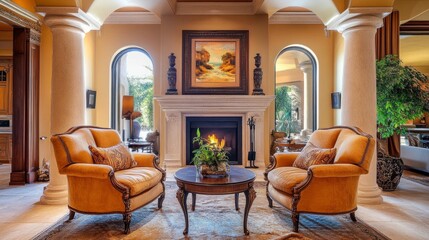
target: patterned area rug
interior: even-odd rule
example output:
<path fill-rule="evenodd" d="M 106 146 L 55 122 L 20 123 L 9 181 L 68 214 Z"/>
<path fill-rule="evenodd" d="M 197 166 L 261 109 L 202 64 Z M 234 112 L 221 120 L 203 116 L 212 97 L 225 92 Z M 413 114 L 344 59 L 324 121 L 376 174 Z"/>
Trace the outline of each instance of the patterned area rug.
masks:
<path fill-rule="evenodd" d="M 426 186 L 429 186 L 429 173 L 426 173 L 419 171 L 408 169 L 409 170 L 404 170 L 402 177 L 408 180 L 419 183 Z"/>
<path fill-rule="evenodd" d="M 269 208 L 265 193 L 265 182 L 254 183 L 257 196 L 250 210 L 248 221 L 249 236 L 243 236 L 243 216 L 245 200 L 244 194 L 240 194 L 240 210 L 235 212 L 233 195 L 210 196 L 202 195 L 197 195 L 196 211 L 189 211 L 189 233 L 186 238 L 182 233 L 184 226 L 184 216 L 176 197 L 177 185 L 173 182 L 166 182 L 166 198 L 161 211 L 157 209 L 156 201 L 133 213 L 131 225 L 131 232 L 127 235 L 123 234 L 123 227 L 122 216 L 117 214 L 107 215 L 85 215 L 77 213 L 74 220 L 67 222 L 67 216 L 34 238 L 38 240 L 43 239 L 389 239 L 361 221 L 352 222 L 348 214 L 333 216 L 329 216 L 302 214 L 300 218 L 300 234 L 292 233 L 292 224 L 290 212 L 274 202 L 274 208 Z M 188 199 L 188 205 L 191 201 L 190 193 Z"/>

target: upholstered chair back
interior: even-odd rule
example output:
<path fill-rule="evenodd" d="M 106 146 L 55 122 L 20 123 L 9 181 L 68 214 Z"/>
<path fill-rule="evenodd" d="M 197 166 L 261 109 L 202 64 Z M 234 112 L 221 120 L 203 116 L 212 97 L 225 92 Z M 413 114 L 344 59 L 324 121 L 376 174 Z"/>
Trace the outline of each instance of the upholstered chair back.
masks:
<path fill-rule="evenodd" d="M 111 129 L 91 128 L 90 129 L 93 137 L 95 141 L 97 147 L 105 148 L 114 146 L 122 142 L 119 134 L 116 130 Z"/>
<path fill-rule="evenodd" d="M 343 128 L 338 136 L 335 146 L 337 153 L 334 162 L 335 164 L 344 163 L 349 163 L 357 165 L 364 169 L 367 173 L 375 150 L 375 139 L 358 128 Z"/>
<path fill-rule="evenodd" d="M 314 132 L 308 141 L 320 148 L 336 148 L 336 156 L 334 160 L 334 164 L 347 163 L 358 165 L 366 171 L 368 171 L 372 156 L 374 152 L 375 144 L 375 140 L 367 134 L 363 132 L 358 128 L 344 127 L 341 126 L 328 129 L 321 129 Z"/>
<path fill-rule="evenodd" d="M 331 129 L 321 129 L 317 130 L 311 134 L 309 141 L 317 147 L 322 148 L 332 148 L 334 147 L 337 140 L 337 138 L 342 129 L 340 128 L 333 128 Z"/>
<path fill-rule="evenodd" d="M 93 163 L 92 155 L 88 147 L 90 145 L 101 147 L 110 147 L 119 144 L 121 140 L 119 135 L 116 130 L 96 128 L 87 126 L 80 126 L 82 127 L 71 128 L 65 134 L 54 135 L 51 139 L 52 144 L 53 142 L 58 169 L 61 174 L 66 173 L 62 170 L 69 165 L 75 163 Z"/>

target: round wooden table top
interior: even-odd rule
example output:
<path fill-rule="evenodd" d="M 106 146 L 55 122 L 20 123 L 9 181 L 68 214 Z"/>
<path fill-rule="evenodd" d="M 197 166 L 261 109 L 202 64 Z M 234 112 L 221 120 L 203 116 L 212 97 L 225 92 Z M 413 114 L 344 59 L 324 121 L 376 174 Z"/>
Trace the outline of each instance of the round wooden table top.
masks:
<path fill-rule="evenodd" d="M 244 168 L 236 167 L 231 166 L 231 170 L 229 176 L 216 178 L 200 177 L 197 173 L 195 166 L 190 166 L 178 170 L 175 174 L 175 179 L 187 183 L 191 183 L 197 185 L 219 185 L 219 184 L 223 185 L 236 184 L 240 183 L 251 182 L 255 180 L 256 176 L 253 172 Z"/>

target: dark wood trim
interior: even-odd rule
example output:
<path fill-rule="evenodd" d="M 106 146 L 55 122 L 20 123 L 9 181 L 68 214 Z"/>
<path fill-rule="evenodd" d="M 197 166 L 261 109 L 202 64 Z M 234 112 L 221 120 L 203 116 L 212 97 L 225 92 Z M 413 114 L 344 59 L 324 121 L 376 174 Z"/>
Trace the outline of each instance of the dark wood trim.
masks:
<path fill-rule="evenodd" d="M 39 68 L 40 50 L 40 46 L 35 42 L 31 38 L 32 34 L 30 29 L 29 63 L 29 68 L 27 102 L 27 120 L 28 132 L 26 133 L 27 137 L 28 145 L 28 153 L 26 163 L 27 183 L 35 182 L 37 178 L 37 171 L 39 167 L 39 95 L 40 89 Z"/>
<path fill-rule="evenodd" d="M 40 49 L 36 42 L 31 39 L 31 30 L 28 28 L 14 27 L 13 34 L 13 74 L 14 78 L 13 85 L 13 128 L 12 151 L 12 169 L 10 177 L 10 185 L 22 185 L 26 183 L 30 183 L 36 181 L 36 173 L 39 163 L 39 108 L 39 57 Z"/>
<path fill-rule="evenodd" d="M 400 35 L 429 35 L 429 21 L 410 21 L 400 25 Z"/>

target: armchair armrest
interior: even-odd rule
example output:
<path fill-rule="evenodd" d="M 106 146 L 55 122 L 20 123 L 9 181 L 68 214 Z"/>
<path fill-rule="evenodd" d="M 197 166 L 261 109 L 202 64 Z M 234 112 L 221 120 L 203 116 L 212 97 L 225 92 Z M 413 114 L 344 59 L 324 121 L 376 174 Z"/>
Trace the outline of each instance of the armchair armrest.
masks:
<path fill-rule="evenodd" d="M 113 169 L 110 165 L 96 164 L 77 163 L 69 165 L 65 168 L 64 169 L 64 173 L 69 176 L 82 177 L 90 178 L 105 179 L 109 179 L 111 174 L 113 174 Z"/>
<path fill-rule="evenodd" d="M 272 156 L 275 160 L 276 164 L 275 163 L 275 168 L 279 167 L 292 166 L 295 160 L 300 153 L 298 152 L 285 152 L 281 153 L 276 153 Z"/>
<path fill-rule="evenodd" d="M 310 167 L 308 171 L 312 172 L 313 177 L 317 177 L 321 178 L 326 177 L 349 177 L 362 175 L 368 173 L 364 169 L 356 165 L 352 164 L 323 164 L 319 165 L 315 165 L 311 166 Z"/>
<path fill-rule="evenodd" d="M 284 153 L 276 153 L 270 157 L 270 163 L 266 168 L 266 169 L 264 173 L 264 177 L 265 181 L 268 181 L 268 173 L 274 169 L 279 167 L 292 166 L 293 163 L 299 154 L 299 152 L 286 152 Z"/>
<path fill-rule="evenodd" d="M 136 162 L 138 167 L 153 167 L 160 171 L 162 175 L 162 181 L 165 181 L 166 179 L 166 174 L 165 170 L 160 167 L 159 164 L 159 159 L 155 154 L 151 153 L 132 153 Z"/>
<path fill-rule="evenodd" d="M 132 153 L 133 156 L 135 161 L 137 162 L 137 166 L 140 167 L 155 167 L 154 159 L 156 158 L 156 155 L 152 153 Z"/>

